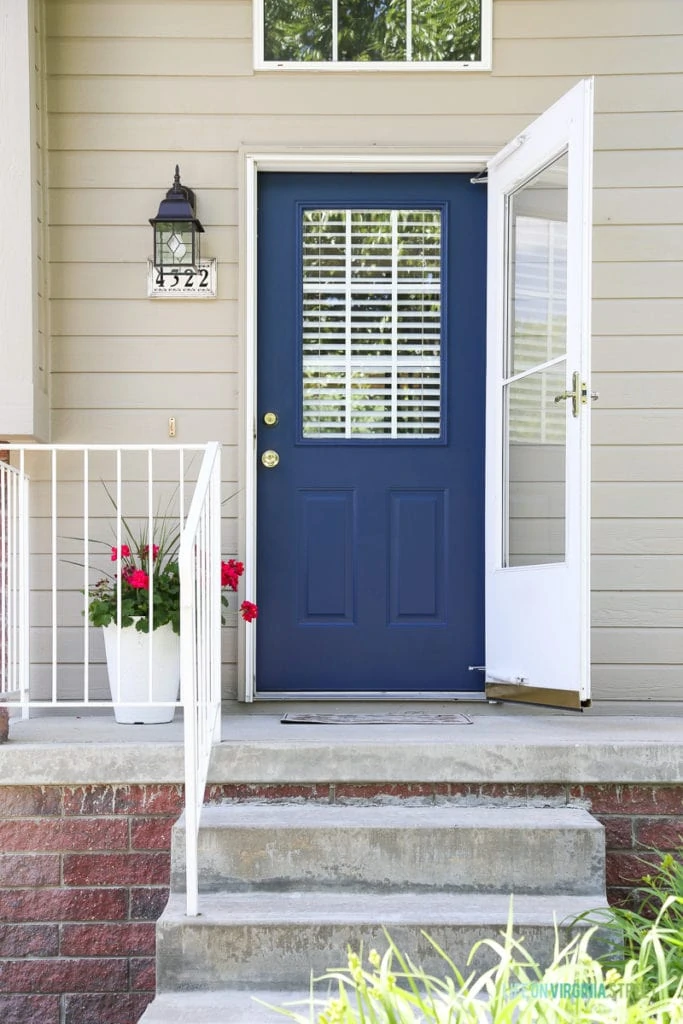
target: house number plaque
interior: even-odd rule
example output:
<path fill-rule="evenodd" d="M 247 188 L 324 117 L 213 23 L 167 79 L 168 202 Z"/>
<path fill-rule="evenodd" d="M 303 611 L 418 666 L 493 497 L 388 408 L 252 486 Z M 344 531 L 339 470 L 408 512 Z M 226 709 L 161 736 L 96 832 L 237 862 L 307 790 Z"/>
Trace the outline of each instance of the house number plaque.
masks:
<path fill-rule="evenodd" d="M 196 268 L 192 267 L 155 267 L 152 260 L 148 260 L 148 296 L 155 298 L 216 298 L 216 258 L 201 260 Z"/>

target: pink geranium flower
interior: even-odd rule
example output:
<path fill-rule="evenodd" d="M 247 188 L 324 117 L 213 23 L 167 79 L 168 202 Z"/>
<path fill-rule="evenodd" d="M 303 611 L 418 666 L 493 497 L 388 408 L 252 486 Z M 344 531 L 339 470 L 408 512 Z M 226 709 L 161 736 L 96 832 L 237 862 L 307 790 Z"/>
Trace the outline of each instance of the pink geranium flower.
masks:
<path fill-rule="evenodd" d="M 246 622 L 250 622 L 256 619 L 258 615 L 258 606 L 252 602 L 246 600 L 241 603 L 240 611 L 243 618 Z"/>
<path fill-rule="evenodd" d="M 126 582 L 134 589 L 149 589 L 149 575 L 141 569 L 137 569 L 126 576 Z"/>
<path fill-rule="evenodd" d="M 120 554 L 121 558 L 125 558 L 130 556 L 130 550 L 129 545 L 123 544 L 120 549 Z M 118 551 L 119 549 L 116 547 L 111 547 L 111 561 L 117 561 L 119 557 Z"/>
<path fill-rule="evenodd" d="M 238 562 L 234 559 L 230 559 L 226 562 L 221 562 L 221 586 L 237 591 L 239 578 L 244 573 L 244 566 L 242 562 Z"/>

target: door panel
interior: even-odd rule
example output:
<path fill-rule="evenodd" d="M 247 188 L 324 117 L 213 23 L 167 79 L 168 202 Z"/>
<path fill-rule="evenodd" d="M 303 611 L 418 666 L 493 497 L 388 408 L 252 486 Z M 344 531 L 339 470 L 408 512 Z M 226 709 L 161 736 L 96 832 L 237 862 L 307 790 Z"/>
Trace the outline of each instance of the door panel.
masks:
<path fill-rule="evenodd" d="M 299 507 L 297 548 L 303 553 L 300 580 L 298 622 L 312 624 L 354 623 L 354 538 L 356 533 L 354 491 L 302 490 L 295 497 Z"/>
<path fill-rule="evenodd" d="M 463 174 L 263 174 L 258 177 L 258 452 L 277 450 L 280 462 L 272 470 L 258 463 L 257 566 L 259 614 L 256 673 L 257 693 L 415 693 L 472 691 L 477 685 L 467 667 L 480 662 L 483 649 L 483 508 L 485 197 Z M 262 418 L 269 410 L 278 416 L 271 427 Z"/>
<path fill-rule="evenodd" d="M 424 490 L 418 493 L 409 491 L 390 491 L 388 532 L 391 544 L 389 569 L 390 623 L 395 625 L 411 623 L 428 623 L 446 625 L 447 620 L 445 603 L 444 568 L 446 557 L 446 494 L 444 490 L 431 492 Z M 415 565 L 420 565 L 420 574 L 415 573 Z"/>
<path fill-rule="evenodd" d="M 590 333 L 592 82 L 582 82 L 556 103 L 489 164 L 489 258 L 488 295 L 486 539 L 486 684 L 489 697 L 579 709 L 590 700 L 589 618 L 590 442 Z"/>

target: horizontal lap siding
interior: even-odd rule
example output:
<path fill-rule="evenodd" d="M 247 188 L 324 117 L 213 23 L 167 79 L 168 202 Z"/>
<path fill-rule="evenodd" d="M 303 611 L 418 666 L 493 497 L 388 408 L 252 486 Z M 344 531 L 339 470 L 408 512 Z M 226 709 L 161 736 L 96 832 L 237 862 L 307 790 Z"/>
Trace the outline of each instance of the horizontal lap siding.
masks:
<path fill-rule="evenodd" d="M 163 9 L 156 3 L 52 3 L 48 5 L 48 38 L 50 126 L 50 241 L 53 356 L 53 438 L 61 442 L 166 442 L 169 416 L 176 417 L 178 442 L 223 441 L 223 494 L 227 500 L 237 492 L 237 367 L 238 207 L 236 142 L 194 102 L 181 118 L 183 83 L 215 74 L 251 74 L 249 4 L 207 2 L 171 3 Z M 190 302 L 150 301 L 146 295 L 146 259 L 151 251 L 151 229 L 148 224 L 171 181 L 175 162 L 180 162 L 182 179 L 198 190 L 199 215 L 205 227 L 203 255 L 218 259 L 218 299 Z M 34 527 L 32 649 L 35 659 L 33 679 L 40 696 L 49 690 L 50 672 L 48 520 L 37 520 Z M 78 568 L 61 566 L 65 594 L 60 611 L 66 626 L 59 631 L 60 691 L 77 698 L 82 689 L 81 648 L 82 597 L 78 591 Z M 223 634 L 223 681 L 226 695 L 235 695 L 236 632 L 228 628 Z M 224 505 L 223 548 L 226 555 L 237 553 L 236 500 Z M 95 692 L 105 694 L 100 637 L 91 640 Z M 60 496 L 62 510 L 78 515 L 79 496 L 65 483 Z M 153 98 L 145 105 L 139 92 L 141 82 L 151 85 Z M 129 98 L 129 106 L 116 104 L 121 86 Z M 69 96 L 66 113 L 59 113 L 63 91 Z M 234 600 L 226 622 L 235 626 Z"/>
<path fill-rule="evenodd" d="M 601 398 L 594 410 L 592 563 L 593 679 L 595 696 L 619 699 L 681 699 L 683 695 L 683 544 L 683 451 L 683 357 L 681 353 L 683 314 L 683 249 L 679 237 L 683 220 L 683 153 L 680 146 L 683 100 L 680 76 L 656 73 L 669 71 L 669 44 L 643 25 L 638 98 L 614 93 L 615 79 L 607 79 L 614 113 L 596 117 L 596 175 L 594 249 L 593 383 Z M 640 5 L 642 16 L 679 47 L 679 73 L 683 65 L 681 4 Z M 619 4 L 614 29 L 623 37 L 633 23 L 635 5 Z M 659 69 L 651 67 L 652 56 L 663 57 Z M 598 11 L 616 5 L 592 5 Z"/>
<path fill-rule="evenodd" d="M 50 243 L 53 353 L 53 434 L 56 440 L 165 440 L 168 415 L 177 415 L 180 442 L 218 438 L 227 444 L 225 486 L 237 488 L 239 276 L 238 262 L 239 148 L 244 145 L 386 147 L 464 151 L 498 147 L 585 75 L 596 74 L 594 282 L 594 370 L 601 401 L 594 409 L 594 688 L 596 698 L 682 697 L 683 666 L 683 527 L 683 325 L 683 5 L 674 0 L 495 0 L 493 73 L 253 73 L 251 52 L 251 5 L 240 0 L 170 0 L 165 4 L 126 1 L 69 3 L 53 0 L 47 5 L 50 132 Z M 145 298 L 145 260 L 151 247 L 147 218 L 153 214 L 177 159 L 184 179 L 197 190 L 205 253 L 219 259 L 219 299 L 210 303 L 152 303 Z"/>

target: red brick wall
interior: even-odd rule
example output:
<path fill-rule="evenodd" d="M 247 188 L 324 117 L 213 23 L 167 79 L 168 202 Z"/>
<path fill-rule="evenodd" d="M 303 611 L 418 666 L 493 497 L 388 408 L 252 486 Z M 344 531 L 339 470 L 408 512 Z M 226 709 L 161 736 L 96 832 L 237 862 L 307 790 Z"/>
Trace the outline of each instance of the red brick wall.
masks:
<path fill-rule="evenodd" d="M 154 993 L 154 922 L 164 907 L 168 892 L 170 829 L 181 808 L 182 787 L 170 784 L 66 787 L 0 787 L 0 1021 L 4 1024 L 135 1024 Z M 302 799 L 326 802 L 417 800 L 423 802 L 577 803 L 590 809 L 606 826 L 608 890 L 611 900 L 621 900 L 646 869 L 637 858 L 652 846 L 668 850 L 683 845 L 683 786 L 618 785 L 385 784 L 255 785 L 211 786 L 208 799 Z"/>
<path fill-rule="evenodd" d="M 155 924 L 168 896 L 170 829 L 181 808 L 181 786 L 25 787 L 0 787 L 0 1021 L 4 1024 L 135 1024 L 153 996 L 155 982 Z"/>

